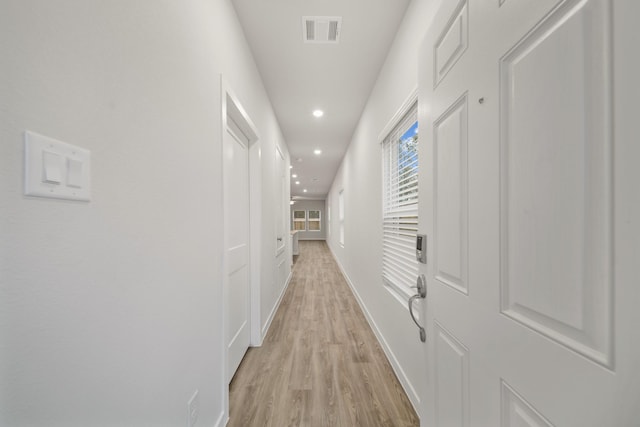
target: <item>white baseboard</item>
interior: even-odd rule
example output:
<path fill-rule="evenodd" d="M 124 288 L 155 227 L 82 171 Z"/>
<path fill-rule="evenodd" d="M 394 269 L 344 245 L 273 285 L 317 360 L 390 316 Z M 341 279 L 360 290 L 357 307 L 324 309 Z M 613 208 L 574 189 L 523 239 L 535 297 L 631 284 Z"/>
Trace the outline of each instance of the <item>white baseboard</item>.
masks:
<path fill-rule="evenodd" d="M 291 271 L 287 279 L 286 283 L 281 292 L 279 296 L 277 301 L 271 311 L 267 320 L 262 328 L 262 332 L 261 336 L 260 345 L 261 345 L 269 329 L 286 291 L 287 290 L 293 274 L 293 271 Z"/>
<path fill-rule="evenodd" d="M 420 396 L 407 376 L 391 348 L 386 341 L 383 335 L 367 308 L 348 275 L 330 246 L 329 247 L 332 255 L 350 288 L 380 344 L 395 373 L 413 406 L 417 414 L 420 414 Z"/>
<path fill-rule="evenodd" d="M 228 421 L 228 417 L 225 416 L 225 411 L 222 411 L 219 416 L 215 424 L 214 423 L 214 427 L 225 427 Z"/>

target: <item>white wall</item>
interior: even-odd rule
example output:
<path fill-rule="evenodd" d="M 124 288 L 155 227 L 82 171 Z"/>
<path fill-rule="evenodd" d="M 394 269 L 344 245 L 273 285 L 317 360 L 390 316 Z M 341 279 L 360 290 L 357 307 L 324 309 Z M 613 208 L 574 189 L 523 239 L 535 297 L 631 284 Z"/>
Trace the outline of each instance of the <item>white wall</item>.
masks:
<path fill-rule="evenodd" d="M 222 244 L 220 90 L 219 74 L 223 74 L 258 128 L 262 152 L 274 152 L 276 142 L 286 149 L 263 85 L 229 0 L 142 1 L 44 0 L 2 0 L 0 7 L 0 295 L 0 426 L 186 426 L 186 403 L 196 388 L 200 390 L 200 426 L 212 426 L 224 419 L 224 401 L 221 282 Z M 22 195 L 23 132 L 27 129 L 89 149 L 92 162 L 92 201 L 84 203 L 28 198 Z M 275 241 L 275 209 L 267 202 L 273 199 L 274 158 L 262 155 L 262 209 L 266 224 L 258 241 L 263 249 L 260 267 L 264 306 L 275 304 L 284 284 L 276 283 L 273 251 L 266 253 Z"/>
<path fill-rule="evenodd" d="M 293 210 L 300 210 L 306 211 L 313 210 L 319 210 L 321 213 L 321 231 L 299 231 L 298 236 L 298 240 L 325 240 L 326 236 L 327 220 L 325 205 L 325 200 L 299 200 L 293 205 L 291 205 L 290 212 L 290 227 L 293 231 Z"/>
<path fill-rule="evenodd" d="M 380 133 L 417 86 L 417 59 L 419 46 L 440 0 L 414 0 L 410 5 L 363 113 L 341 166 L 332 185 L 327 201 L 332 210 L 331 230 L 328 243 L 356 293 L 362 305 L 414 406 L 418 408 L 425 374 L 424 345 L 418 340 L 418 330 L 411 320 L 407 308 L 402 304 L 382 285 L 382 187 Z M 345 217 L 345 247 L 339 245 L 338 193 L 344 189 Z"/>

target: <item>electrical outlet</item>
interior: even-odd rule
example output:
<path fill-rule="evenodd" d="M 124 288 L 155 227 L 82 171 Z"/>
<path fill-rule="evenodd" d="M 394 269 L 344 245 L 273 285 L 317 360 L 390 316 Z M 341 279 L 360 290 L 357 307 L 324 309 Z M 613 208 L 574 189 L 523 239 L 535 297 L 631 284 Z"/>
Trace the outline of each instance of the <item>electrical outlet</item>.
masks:
<path fill-rule="evenodd" d="M 198 419 L 199 411 L 199 392 L 200 391 L 196 390 L 191 398 L 188 402 L 187 406 L 188 412 L 188 422 L 187 427 L 194 427 Z"/>

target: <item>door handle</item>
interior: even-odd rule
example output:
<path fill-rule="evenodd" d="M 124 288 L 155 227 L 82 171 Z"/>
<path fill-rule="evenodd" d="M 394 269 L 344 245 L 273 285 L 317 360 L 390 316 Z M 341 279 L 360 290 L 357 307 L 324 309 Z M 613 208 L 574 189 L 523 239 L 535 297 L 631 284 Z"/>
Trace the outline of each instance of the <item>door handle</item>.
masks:
<path fill-rule="evenodd" d="M 417 293 L 409 298 L 408 303 L 409 312 L 411 317 L 413 321 L 419 329 L 419 334 L 421 342 L 426 342 L 426 332 L 424 327 L 417 321 L 413 312 L 413 302 L 418 299 L 422 299 L 426 298 L 427 291 L 426 284 L 426 279 L 424 275 L 420 275 L 417 279 L 416 286 L 410 287 L 417 289 Z"/>

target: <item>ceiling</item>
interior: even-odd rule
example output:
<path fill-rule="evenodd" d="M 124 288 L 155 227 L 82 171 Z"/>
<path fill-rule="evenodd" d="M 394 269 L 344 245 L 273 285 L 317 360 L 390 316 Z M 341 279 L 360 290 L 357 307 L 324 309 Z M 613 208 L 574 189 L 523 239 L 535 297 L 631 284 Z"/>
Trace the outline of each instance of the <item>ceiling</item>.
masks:
<path fill-rule="evenodd" d="M 357 124 L 410 0 L 232 0 L 259 69 L 287 144 L 291 158 L 291 173 L 298 176 L 291 179 L 291 195 L 293 199 L 325 199 Z M 303 42 L 303 16 L 342 16 L 342 24 L 338 44 L 316 44 Z M 311 114 L 314 109 L 324 110 L 324 116 L 318 119 Z M 314 149 L 323 150 L 321 155 L 314 155 Z"/>

